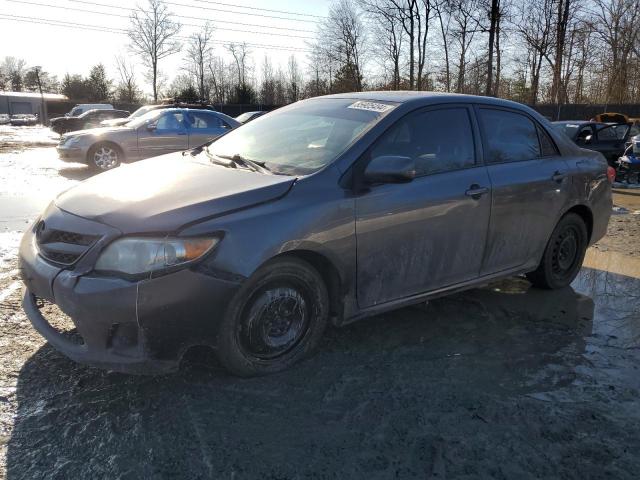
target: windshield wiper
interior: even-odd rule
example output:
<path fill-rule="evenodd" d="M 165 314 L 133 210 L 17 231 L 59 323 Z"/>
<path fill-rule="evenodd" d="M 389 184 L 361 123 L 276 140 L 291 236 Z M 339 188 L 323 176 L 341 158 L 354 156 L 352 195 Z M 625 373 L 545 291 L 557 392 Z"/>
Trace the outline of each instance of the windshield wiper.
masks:
<path fill-rule="evenodd" d="M 228 162 L 223 160 L 223 158 L 215 155 L 210 152 L 207 147 L 205 147 L 194 155 L 194 156 L 204 150 L 209 159 L 210 162 L 219 165 L 230 168 L 237 168 L 237 163 L 232 161 Z M 197 148 L 202 148 L 201 146 Z"/>
<path fill-rule="evenodd" d="M 269 169 L 264 162 L 260 162 L 256 161 L 243 157 L 238 154 L 233 155 L 216 155 L 217 157 L 230 160 L 237 164 L 258 172 L 272 174 L 274 173 Z"/>

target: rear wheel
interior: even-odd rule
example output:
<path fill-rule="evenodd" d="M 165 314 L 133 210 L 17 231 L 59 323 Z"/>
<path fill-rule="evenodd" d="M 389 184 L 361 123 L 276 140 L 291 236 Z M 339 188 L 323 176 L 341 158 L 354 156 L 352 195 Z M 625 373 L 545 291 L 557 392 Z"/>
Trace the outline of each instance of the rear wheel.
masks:
<path fill-rule="evenodd" d="M 541 263 L 536 270 L 527 274 L 528 279 L 535 287 L 550 289 L 557 289 L 569 285 L 576 277 L 582 265 L 588 242 L 588 233 L 585 223 L 581 217 L 574 213 L 567 213 L 559 222 L 553 232 L 545 250 Z"/>
<path fill-rule="evenodd" d="M 114 145 L 109 143 L 99 143 L 91 148 L 88 154 L 88 162 L 90 167 L 103 171 L 106 171 L 115 168 L 120 165 L 122 158 L 122 153 L 120 149 Z"/>
<path fill-rule="evenodd" d="M 303 358 L 315 349 L 326 327 L 329 309 L 328 293 L 321 276 L 312 266 L 301 260 L 291 258 L 270 262 L 255 273 L 234 297 L 220 328 L 217 351 L 220 362 L 232 373 L 242 376 L 264 375 L 286 369 Z"/>

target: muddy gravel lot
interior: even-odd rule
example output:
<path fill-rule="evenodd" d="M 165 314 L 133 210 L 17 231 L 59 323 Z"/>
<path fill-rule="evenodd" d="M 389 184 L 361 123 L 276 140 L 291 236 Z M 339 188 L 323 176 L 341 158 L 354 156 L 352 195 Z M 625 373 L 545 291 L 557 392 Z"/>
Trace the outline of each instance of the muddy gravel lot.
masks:
<path fill-rule="evenodd" d="M 106 372 L 75 364 L 53 350 L 31 327 L 20 307 L 20 285 L 15 252 L 21 233 L 55 194 L 90 175 L 83 166 L 60 163 L 51 144 L 55 139 L 44 129 L 0 130 L 0 234 L 0 479 L 148 478 L 283 479 L 365 478 L 630 479 L 639 478 L 640 462 L 640 191 L 628 190 L 614 197 L 618 208 L 605 238 L 589 251 L 584 268 L 571 287 L 554 293 L 532 289 L 526 279 L 514 278 L 432 302 L 424 307 L 403 309 L 328 332 L 317 355 L 285 373 L 246 381 L 227 375 L 207 350 L 193 352 L 177 374 L 159 377 L 139 377 Z"/>

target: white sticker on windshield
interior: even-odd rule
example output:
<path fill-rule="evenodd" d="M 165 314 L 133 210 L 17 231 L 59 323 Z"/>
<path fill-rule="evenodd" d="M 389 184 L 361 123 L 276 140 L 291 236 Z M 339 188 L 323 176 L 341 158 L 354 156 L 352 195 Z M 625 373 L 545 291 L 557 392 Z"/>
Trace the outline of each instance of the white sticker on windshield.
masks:
<path fill-rule="evenodd" d="M 364 110 L 376 112 L 381 113 L 393 108 L 395 106 L 386 104 L 373 102 L 369 101 L 358 101 L 348 106 L 347 108 Z"/>

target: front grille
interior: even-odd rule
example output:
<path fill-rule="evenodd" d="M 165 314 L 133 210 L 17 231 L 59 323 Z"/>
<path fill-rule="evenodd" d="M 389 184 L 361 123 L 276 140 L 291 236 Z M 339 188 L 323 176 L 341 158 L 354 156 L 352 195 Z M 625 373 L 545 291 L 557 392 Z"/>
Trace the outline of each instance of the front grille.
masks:
<path fill-rule="evenodd" d="M 77 261 L 99 238 L 99 236 L 79 233 L 48 228 L 44 221 L 40 221 L 36 227 L 35 233 L 40 255 L 47 260 L 54 263 L 64 265 L 71 265 Z"/>

